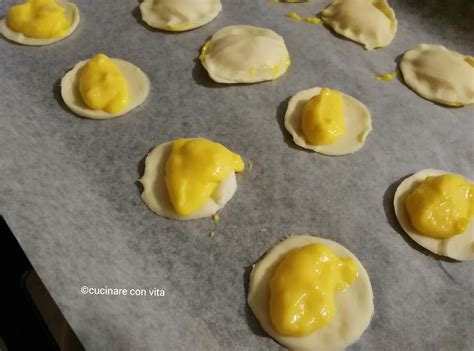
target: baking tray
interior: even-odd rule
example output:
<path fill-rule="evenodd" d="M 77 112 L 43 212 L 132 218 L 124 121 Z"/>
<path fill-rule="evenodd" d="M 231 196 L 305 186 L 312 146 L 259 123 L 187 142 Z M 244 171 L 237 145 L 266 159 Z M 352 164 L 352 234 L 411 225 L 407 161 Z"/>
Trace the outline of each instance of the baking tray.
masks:
<path fill-rule="evenodd" d="M 361 259 L 371 278 L 375 299 L 375 315 L 368 329 L 350 350 L 473 350 L 474 280 L 472 263 L 457 263 L 433 256 L 410 241 L 397 225 L 391 204 L 395 188 L 404 177 L 424 167 L 457 172 L 473 179 L 473 107 L 447 108 L 422 99 L 399 81 L 378 82 L 375 75 L 394 71 L 401 54 L 422 42 L 436 43 L 472 56 L 474 50 L 473 31 L 474 4 L 470 1 L 389 1 L 400 21 L 397 36 L 389 47 L 369 52 L 357 44 L 344 40 L 324 27 L 292 21 L 284 16 L 290 11 L 311 16 L 323 9 L 329 1 L 313 1 L 300 5 L 275 4 L 267 0 L 223 1 L 224 10 L 211 24 L 187 33 L 173 34 L 152 30 L 141 22 L 136 1 L 75 1 L 83 15 L 79 29 L 69 39 L 47 47 L 31 48 L 0 40 L 0 148 L 1 152 L 0 209 L 39 274 L 87 350 L 264 350 L 281 348 L 262 331 L 245 302 L 251 265 L 269 248 L 288 234 L 311 234 L 329 238 L 343 244 Z M 144 157 L 153 146 L 175 138 L 200 136 L 219 141 L 255 164 L 238 177 L 238 192 L 221 213 L 219 223 L 210 219 L 188 222 L 174 222 L 155 215 L 141 202 L 138 179 L 142 174 Z M 316 86 L 329 86 L 356 97 L 370 107 L 374 128 L 362 150 L 346 157 L 325 157 L 296 148 L 282 124 L 288 98 L 298 91 Z M 58 94 L 59 80 L 74 64 L 99 52 L 131 61 L 149 75 L 153 87 L 143 106 L 121 118 L 99 121 L 79 118 L 67 111 Z M 293 61 L 288 73 L 276 81 L 252 85 L 224 86 L 212 82 L 197 60 L 201 44 L 219 28 L 233 24 L 248 24 L 272 28 L 284 37 Z M 81 294 L 81 286 L 165 290 L 166 296 L 101 296 Z M 0 3 L 0 17 L 17 1 L 8 0 Z"/>

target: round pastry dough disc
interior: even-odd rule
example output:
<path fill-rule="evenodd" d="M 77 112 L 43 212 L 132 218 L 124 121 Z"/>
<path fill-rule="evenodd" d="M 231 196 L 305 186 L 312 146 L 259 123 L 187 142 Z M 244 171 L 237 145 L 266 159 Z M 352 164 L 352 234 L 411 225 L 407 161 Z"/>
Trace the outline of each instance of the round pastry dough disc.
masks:
<path fill-rule="evenodd" d="M 143 21 L 152 27 L 168 31 L 186 31 L 200 27 L 210 22 L 215 19 L 222 9 L 221 0 L 144 0 L 140 6 L 140 9 Z"/>
<path fill-rule="evenodd" d="M 269 29 L 245 25 L 235 25 L 226 27 L 221 29 L 214 34 L 210 40 L 205 43 L 201 52 L 200 60 L 212 79 L 217 82 L 230 84 L 237 83 L 255 83 L 264 81 L 277 79 L 286 72 L 290 64 L 289 54 L 285 44 L 284 40 L 280 35 Z"/>
<path fill-rule="evenodd" d="M 71 2 L 66 1 L 62 0 L 56 0 L 57 3 L 65 8 L 65 14 L 66 18 L 70 21 L 71 25 L 69 29 L 61 36 L 56 38 L 41 39 L 28 37 L 24 36 L 22 33 L 16 32 L 12 30 L 8 27 L 6 17 L 0 20 L 0 33 L 6 38 L 12 41 L 23 45 L 30 46 L 42 46 L 51 44 L 59 41 L 64 39 L 69 36 L 74 32 L 78 25 L 80 21 L 80 17 L 79 10 L 76 5 Z"/>
<path fill-rule="evenodd" d="M 333 241 L 316 237 L 303 235 L 295 235 L 284 240 L 268 251 L 262 259 L 254 266 L 250 276 L 250 281 L 248 297 L 248 304 L 264 330 L 274 339 L 291 350 L 298 351 L 335 350 L 343 350 L 358 340 L 370 323 L 374 310 L 372 289 L 369 277 L 361 263 L 351 252 L 341 245 Z M 314 243 L 321 243 L 330 248 L 337 256 L 345 258 L 350 257 L 356 262 L 359 276 L 348 289 L 335 295 L 336 315 L 329 324 L 305 337 L 292 337 L 280 335 L 273 327 L 269 313 L 270 285 L 271 279 L 280 263 L 287 253 L 294 249 Z"/>
<path fill-rule="evenodd" d="M 388 46 L 395 37 L 398 23 L 394 11 L 385 0 L 372 1 L 370 0 L 332 0 L 330 6 L 323 10 L 321 14 L 323 21 L 339 34 L 347 38 L 364 45 L 367 50 Z"/>
<path fill-rule="evenodd" d="M 79 83 L 81 70 L 83 66 L 89 62 L 89 60 L 82 61 L 76 64 L 73 69 L 64 76 L 61 81 L 61 96 L 66 105 L 77 115 L 93 119 L 108 119 L 121 116 L 127 113 L 142 104 L 148 95 L 150 88 L 150 82 L 146 74 L 134 65 L 124 60 L 112 58 L 111 60 L 116 64 L 127 81 L 129 93 L 129 106 L 121 112 L 114 114 L 101 110 L 93 110 L 88 107 L 83 100 L 82 96 L 79 89 Z"/>
<path fill-rule="evenodd" d="M 419 234 L 412 224 L 405 206 L 406 198 L 421 182 L 429 176 L 437 176 L 445 174 L 455 174 L 453 173 L 432 169 L 424 169 L 405 179 L 398 187 L 394 196 L 394 207 L 396 216 L 401 226 L 408 236 L 420 245 L 430 251 L 436 254 L 452 258 L 461 261 L 474 260 L 474 221 L 472 221 L 465 232 L 446 239 L 439 239 L 426 236 Z"/>
<path fill-rule="evenodd" d="M 302 113 L 305 105 L 311 98 L 319 94 L 322 88 L 316 87 L 311 89 L 300 91 L 290 99 L 285 116 L 285 127 L 292 136 L 294 141 L 298 146 L 315 151 L 321 154 L 335 156 L 339 156 L 349 154 L 359 150 L 364 144 L 367 136 L 372 129 L 371 118 L 370 112 L 364 104 L 352 97 L 341 92 L 339 92 L 343 97 L 343 109 L 345 117 L 346 131 L 343 137 L 332 144 L 320 146 L 312 145 L 306 142 L 301 126 Z"/>
<path fill-rule="evenodd" d="M 237 188 L 235 172 L 231 172 L 218 186 L 207 203 L 198 210 L 187 216 L 181 216 L 177 214 L 169 198 L 168 191 L 166 186 L 165 177 L 166 164 L 172 149 L 173 142 L 166 142 L 154 148 L 148 155 L 145 160 L 145 167 L 144 174 L 140 180 L 144 189 L 141 196 L 146 205 L 154 212 L 163 217 L 180 220 L 190 220 L 203 218 L 211 216 L 224 207 L 228 201 L 232 198 Z"/>
<path fill-rule="evenodd" d="M 474 57 L 466 56 L 454 51 L 449 50 L 443 46 L 427 44 L 420 44 L 417 47 L 406 52 L 400 62 L 400 67 L 405 83 L 415 92 L 426 99 L 450 106 L 460 106 L 474 103 Z"/>

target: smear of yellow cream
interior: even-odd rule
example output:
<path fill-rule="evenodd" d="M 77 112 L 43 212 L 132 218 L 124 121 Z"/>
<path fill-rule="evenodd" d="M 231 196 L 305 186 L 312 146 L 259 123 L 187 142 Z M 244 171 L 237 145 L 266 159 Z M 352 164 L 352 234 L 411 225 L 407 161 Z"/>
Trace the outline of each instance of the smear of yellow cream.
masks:
<path fill-rule="evenodd" d="M 205 42 L 205 43 L 202 47 L 199 57 L 200 61 L 204 61 L 206 55 L 210 45 L 211 41 L 209 40 Z"/>
<path fill-rule="evenodd" d="M 377 75 L 377 80 L 387 81 L 395 79 L 397 76 L 397 72 L 392 72 L 394 73 L 388 73 L 382 74 L 378 76 Z"/>

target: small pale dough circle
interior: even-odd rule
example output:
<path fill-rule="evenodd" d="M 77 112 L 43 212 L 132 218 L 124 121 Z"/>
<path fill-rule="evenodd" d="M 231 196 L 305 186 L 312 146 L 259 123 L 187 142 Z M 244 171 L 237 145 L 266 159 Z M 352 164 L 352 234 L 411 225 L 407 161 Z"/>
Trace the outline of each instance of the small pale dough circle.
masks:
<path fill-rule="evenodd" d="M 370 323 L 374 310 L 372 287 L 367 272 L 355 255 L 341 245 L 333 241 L 317 237 L 304 235 L 295 235 L 288 238 L 271 248 L 259 262 L 255 264 L 251 272 L 248 299 L 248 304 L 264 330 L 274 339 L 281 344 L 294 351 L 305 351 L 328 350 L 332 351 L 343 350 L 358 340 Z M 335 295 L 336 315 L 332 321 L 324 327 L 305 337 L 296 337 L 282 336 L 274 329 L 269 314 L 270 282 L 279 264 L 288 252 L 294 249 L 315 243 L 321 243 L 330 248 L 338 257 L 351 258 L 356 262 L 359 275 L 357 279 L 352 283 L 348 289 Z"/>
<path fill-rule="evenodd" d="M 449 50 L 443 46 L 427 44 L 420 44 L 417 47 L 406 52 L 400 62 L 400 67 L 405 83 L 415 92 L 426 99 L 450 106 L 460 106 L 474 103 L 474 57 L 466 56 L 454 51 Z"/>
<path fill-rule="evenodd" d="M 37 38 L 25 37 L 22 33 L 16 32 L 12 30 L 8 27 L 6 17 L 0 20 L 0 33 L 7 39 L 22 45 L 31 46 L 43 46 L 51 44 L 62 40 L 66 38 L 72 34 L 78 26 L 80 21 L 80 16 L 78 7 L 74 3 L 63 0 L 56 0 L 57 3 L 65 8 L 65 15 L 67 19 L 71 22 L 71 26 L 62 36 L 55 38 L 41 39 Z"/>
<path fill-rule="evenodd" d="M 370 112 L 364 104 L 352 97 L 341 92 L 343 99 L 343 106 L 345 118 L 346 130 L 344 136 L 333 144 L 318 146 L 307 143 L 301 128 L 301 121 L 303 109 L 306 103 L 313 97 L 319 94 L 322 88 L 316 87 L 311 89 L 301 91 L 296 94 L 290 99 L 285 116 L 285 127 L 292 136 L 294 141 L 298 146 L 315 151 L 321 154 L 333 156 L 338 156 L 350 154 L 362 148 L 368 135 L 372 129 L 371 118 Z"/>
<path fill-rule="evenodd" d="M 145 160 L 145 168 L 144 173 L 140 181 L 144 188 L 141 196 L 146 205 L 154 212 L 163 217 L 180 220 L 191 220 L 203 218 L 211 216 L 224 207 L 228 201 L 232 198 L 237 188 L 235 172 L 231 172 L 218 186 L 207 203 L 201 208 L 187 216 L 182 216 L 177 213 L 170 201 L 165 181 L 165 176 L 166 164 L 172 149 L 173 142 L 166 142 L 155 147 L 147 156 Z"/>
<path fill-rule="evenodd" d="M 437 176 L 445 174 L 456 174 L 454 173 L 432 169 L 424 169 L 405 179 L 398 187 L 394 196 L 394 208 L 397 219 L 401 226 L 408 236 L 420 245 L 430 251 L 436 254 L 452 258 L 461 261 L 465 261 L 474 260 L 474 221 L 472 221 L 465 232 L 446 239 L 438 239 L 422 235 L 414 228 L 412 224 L 405 206 L 406 198 L 421 182 L 429 176 Z"/>
<path fill-rule="evenodd" d="M 222 9 L 221 0 L 144 0 L 140 6 L 140 9 L 143 20 L 152 27 L 168 31 L 186 31 L 200 27 L 210 22 L 216 18 Z"/>
<path fill-rule="evenodd" d="M 78 63 L 61 79 L 61 95 L 63 100 L 71 111 L 80 116 L 95 119 L 108 119 L 118 117 L 127 113 L 142 104 L 149 94 L 150 86 L 150 82 L 146 74 L 139 68 L 129 62 L 120 59 L 112 58 L 112 62 L 117 65 L 127 82 L 129 94 L 129 106 L 121 112 L 113 114 L 102 110 L 93 110 L 88 107 L 83 100 L 82 96 L 79 89 L 79 85 L 81 69 L 90 61 L 85 60 Z"/>
<path fill-rule="evenodd" d="M 201 52 L 200 60 L 212 79 L 217 82 L 230 84 L 237 83 L 255 83 L 264 81 L 277 79 L 286 72 L 290 64 L 290 59 L 288 51 L 283 38 L 280 35 L 269 29 L 246 25 L 235 25 L 226 27 L 221 29 L 214 34 L 210 40 L 205 43 Z"/>
<path fill-rule="evenodd" d="M 330 6 L 323 10 L 321 14 L 323 21 L 339 34 L 354 41 L 363 44 L 367 50 L 388 46 L 395 37 L 398 23 L 394 11 L 388 4 L 386 0 L 380 0 L 376 1 L 368 0 L 332 0 Z"/>

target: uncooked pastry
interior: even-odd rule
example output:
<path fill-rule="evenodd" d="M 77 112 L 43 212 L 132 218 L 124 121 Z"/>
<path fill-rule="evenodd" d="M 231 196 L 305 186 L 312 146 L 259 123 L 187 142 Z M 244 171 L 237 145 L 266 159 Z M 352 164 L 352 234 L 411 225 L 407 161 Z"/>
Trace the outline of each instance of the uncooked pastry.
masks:
<path fill-rule="evenodd" d="M 140 6 L 140 9 L 143 20 L 152 27 L 169 31 L 187 31 L 204 25 L 212 21 L 219 13 L 222 9 L 221 0 L 144 0 Z"/>
<path fill-rule="evenodd" d="M 321 16 L 324 22 L 330 26 L 337 33 L 356 42 L 361 43 L 368 50 L 388 46 L 394 38 L 397 30 L 397 20 L 394 11 L 388 4 L 386 0 L 333 0 L 330 5 L 322 11 Z"/>
<path fill-rule="evenodd" d="M 237 188 L 235 172 L 232 171 L 218 186 L 207 203 L 203 207 L 187 216 L 181 216 L 177 214 L 169 198 L 167 187 L 165 181 L 165 176 L 166 164 L 172 149 L 173 142 L 166 142 L 155 147 L 147 156 L 145 160 L 145 168 L 144 173 L 140 181 L 144 188 L 141 196 L 146 205 L 154 212 L 161 216 L 172 219 L 185 220 L 199 219 L 212 216 L 219 210 L 223 208 L 228 201 L 232 198 Z"/>
<path fill-rule="evenodd" d="M 290 57 L 284 41 L 282 37 L 273 31 L 268 29 L 246 25 L 235 25 L 226 27 L 221 29 L 214 34 L 210 40 L 205 43 L 201 51 L 200 60 L 212 79 L 217 82 L 224 83 L 253 83 L 277 79 L 286 72 L 290 64 Z"/>
<path fill-rule="evenodd" d="M 30 46 L 42 46 L 51 44 L 59 41 L 64 39 L 72 34 L 76 29 L 80 21 L 80 17 L 79 10 L 74 3 L 63 0 L 56 0 L 57 3 L 65 9 L 64 16 L 69 20 L 71 24 L 69 28 L 62 36 L 54 38 L 33 38 L 24 36 L 22 33 L 16 32 L 10 29 L 7 24 L 7 19 L 6 17 L 0 20 L 0 33 L 6 38 L 12 41 L 23 45 Z"/>
<path fill-rule="evenodd" d="M 315 151 L 321 154 L 335 156 L 350 154 L 360 149 L 364 144 L 367 136 L 372 129 L 371 116 L 369 111 L 366 106 L 356 99 L 341 92 L 339 92 L 343 97 L 343 107 L 346 127 L 344 135 L 338 140 L 331 144 L 318 146 L 307 143 L 301 128 L 301 122 L 302 114 L 305 104 L 313 97 L 319 94 L 322 88 L 317 87 L 310 89 L 301 91 L 296 94 L 290 99 L 285 116 L 285 127 L 292 136 L 294 141 L 298 146 Z"/>
<path fill-rule="evenodd" d="M 121 59 L 111 58 L 112 62 L 117 65 L 128 84 L 129 98 L 129 104 L 127 108 L 118 113 L 112 114 L 102 110 L 91 110 L 85 103 L 79 89 L 79 85 L 81 69 L 89 60 L 82 61 L 76 64 L 73 69 L 64 76 L 61 81 L 61 95 L 65 103 L 71 111 L 80 116 L 95 119 L 108 119 L 118 117 L 127 113 L 142 104 L 148 95 L 150 88 L 150 82 L 147 76 L 141 69 L 130 63 Z"/>
<path fill-rule="evenodd" d="M 406 198 L 423 180 L 429 176 L 437 176 L 445 174 L 455 174 L 439 170 L 431 169 L 424 169 L 405 179 L 398 187 L 394 196 L 394 207 L 396 216 L 401 226 L 408 236 L 420 245 L 430 251 L 436 254 L 449 257 L 461 261 L 474 260 L 474 221 L 471 222 L 465 232 L 451 237 L 447 239 L 439 239 L 422 235 L 414 228 L 412 224 L 405 206 Z"/>
<path fill-rule="evenodd" d="M 284 240 L 272 248 L 253 268 L 251 273 L 248 297 L 248 304 L 264 330 L 273 338 L 281 344 L 294 351 L 314 351 L 318 350 L 331 351 L 340 351 L 357 341 L 368 326 L 371 320 L 374 311 L 372 287 L 367 272 L 358 259 L 351 252 L 341 245 L 333 241 L 316 237 L 303 235 L 294 235 Z M 314 243 L 320 243 L 329 247 L 338 256 L 344 258 L 350 257 L 356 262 L 358 271 L 358 278 L 352 283 L 348 289 L 335 295 L 336 314 L 333 320 L 326 326 L 305 337 L 296 337 L 282 336 L 274 329 L 269 314 L 270 282 L 279 264 L 288 252 L 294 249 Z"/>
<path fill-rule="evenodd" d="M 405 53 L 400 63 L 400 67 L 405 83 L 419 95 L 429 100 L 448 105 L 455 106 L 460 106 L 474 103 L 474 57 L 470 56 L 466 56 L 454 51 L 449 50 L 443 46 L 427 44 L 420 44 L 415 48 L 410 50 Z"/>

